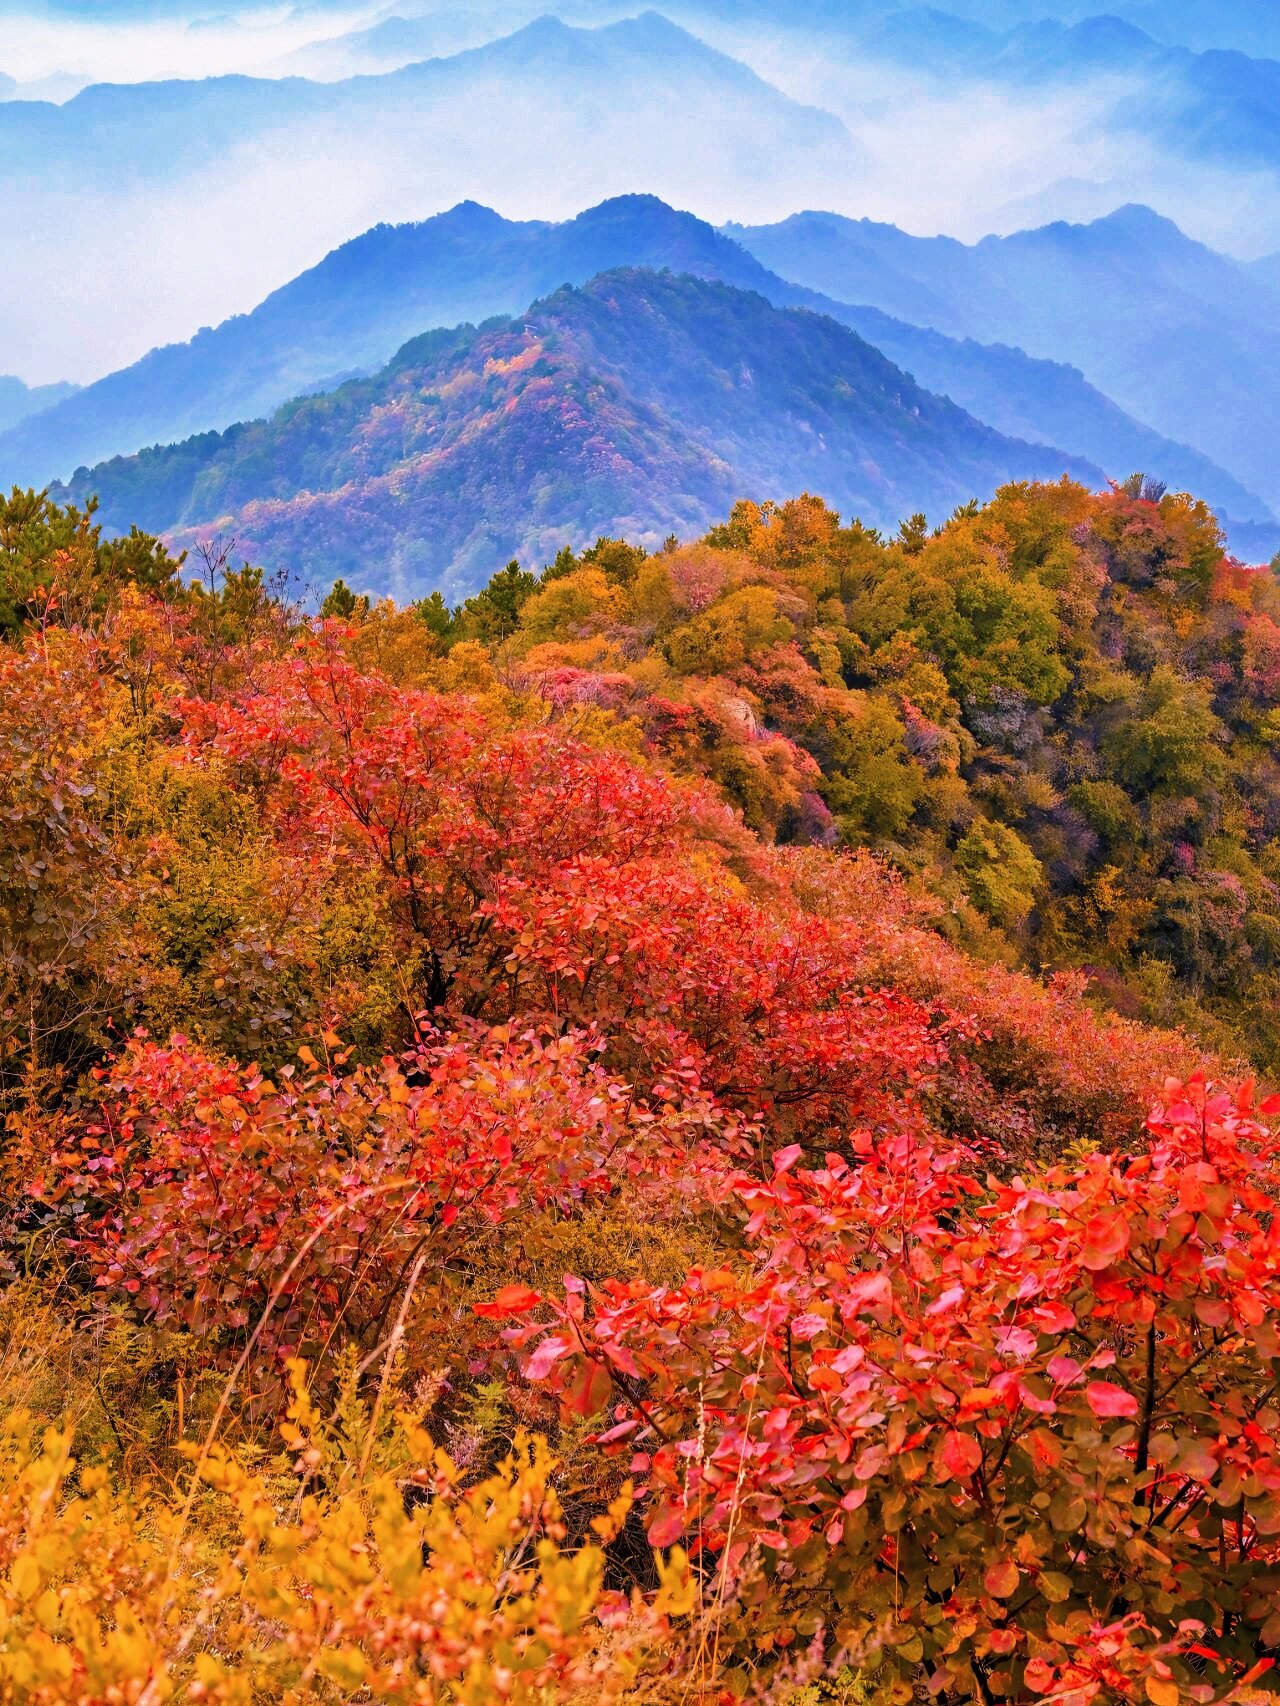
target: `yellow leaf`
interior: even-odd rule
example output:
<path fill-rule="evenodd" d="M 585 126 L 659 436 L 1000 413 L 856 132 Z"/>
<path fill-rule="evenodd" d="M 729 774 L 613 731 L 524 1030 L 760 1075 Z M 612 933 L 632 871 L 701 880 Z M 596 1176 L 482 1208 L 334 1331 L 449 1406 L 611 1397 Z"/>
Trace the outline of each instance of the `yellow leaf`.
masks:
<path fill-rule="evenodd" d="M 965 1392 L 961 1401 L 962 1410 L 976 1410 L 996 1407 L 1003 1402 L 999 1392 L 990 1387 L 974 1387 Z"/>
<path fill-rule="evenodd" d="M 367 1671 L 367 1662 L 357 1648 L 341 1648 L 324 1654 L 320 1659 L 318 1668 L 327 1679 L 348 1690 L 358 1689 L 364 1681 Z"/>
<path fill-rule="evenodd" d="M 660 1587 L 654 1601 L 654 1610 L 658 1615 L 676 1617 L 690 1614 L 698 1601 L 698 1582 L 689 1568 L 688 1555 L 682 1547 L 674 1546 L 664 1559 L 660 1553 L 654 1553 L 656 1567 L 659 1575 Z"/>
<path fill-rule="evenodd" d="M 14 1558 L 10 1571 L 10 1583 L 19 1600 L 28 1601 L 36 1597 L 42 1586 L 42 1578 L 40 1569 L 34 1557 L 29 1553 L 20 1553 Z"/>

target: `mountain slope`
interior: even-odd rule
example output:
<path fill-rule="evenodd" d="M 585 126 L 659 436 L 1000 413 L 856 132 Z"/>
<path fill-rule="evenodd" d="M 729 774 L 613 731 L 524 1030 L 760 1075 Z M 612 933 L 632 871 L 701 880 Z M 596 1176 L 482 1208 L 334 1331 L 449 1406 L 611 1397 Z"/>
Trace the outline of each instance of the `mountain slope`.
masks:
<path fill-rule="evenodd" d="M 79 388 L 65 381 L 31 388 L 14 376 L 0 374 L 0 432 L 52 407 L 75 394 Z"/>
<path fill-rule="evenodd" d="M 1121 478 L 1141 467 L 1202 495 L 1237 519 L 1270 521 L 1262 501 L 1211 461 L 1133 421 L 1070 367 L 921 330 L 872 308 L 856 308 L 776 276 L 740 245 L 691 215 L 676 212 L 654 197 L 618 197 L 564 223 L 512 222 L 471 203 L 419 225 L 376 228 L 342 247 L 246 315 L 183 344 L 158 351 L 0 440 L 0 481 L 43 481 L 110 456 L 254 418 L 338 375 L 380 366 L 409 338 L 430 327 L 518 312 L 529 301 L 620 266 L 665 267 L 756 291 L 780 307 L 810 307 L 848 324 L 931 391 L 940 392 L 1008 436 L 1057 445 Z"/>
<path fill-rule="evenodd" d="M 1143 207 L 1127 207 L 1087 225 L 1056 224 L 967 246 L 948 238 L 916 238 L 894 228 L 826 213 L 804 213 L 774 226 L 727 229 L 765 265 L 844 300 L 869 301 L 889 313 L 922 320 L 951 336 L 1012 342 L 1034 354 L 1074 362 L 1125 409 L 1229 468 L 1273 505 L 1280 500 L 1280 398 L 1257 377 L 1280 366 L 1280 279 L 1263 264 L 1243 265 L 1185 236 L 1176 225 Z"/>
<path fill-rule="evenodd" d="M 1178 23 L 1162 3 L 1158 8 L 1131 7 L 1126 16 L 1018 17 L 1010 28 L 988 28 L 971 20 L 960 25 L 951 13 L 926 6 L 905 8 L 889 15 L 856 16 L 851 29 L 864 50 L 937 75 L 973 77 L 1022 87 L 1114 79 L 1117 85 L 1109 121 L 1148 140 L 1154 138 L 1188 159 L 1216 161 L 1234 167 L 1274 169 L 1280 162 L 1280 58 L 1270 57 L 1280 46 L 1274 26 L 1233 37 L 1216 27 L 1211 36 L 1195 31 L 1198 48 L 1180 45 Z"/>
<path fill-rule="evenodd" d="M 856 173 L 863 159 L 839 120 L 784 95 L 731 55 L 716 51 L 655 12 L 591 28 L 542 17 L 510 36 L 446 57 L 332 82 L 240 76 L 90 87 L 61 107 L 31 102 L 0 103 L 0 217 L 5 220 L 8 268 L 0 280 L 0 341 L 69 370 L 96 374 L 134 359 L 145 344 L 168 341 L 260 299 L 346 237 L 383 219 L 412 220 L 468 195 L 510 208 L 568 212 L 638 185 L 712 205 L 759 205 L 759 187 L 768 182 L 773 213 L 798 204 L 801 188 Z M 78 266 L 71 270 L 45 237 L 59 228 L 75 228 Z M 122 226 L 147 243 L 147 267 L 119 244 Z"/>
<path fill-rule="evenodd" d="M 0 138 L 9 168 L 53 181 L 58 170 L 71 164 L 109 187 L 120 173 L 167 179 L 261 135 L 276 135 L 301 121 L 316 120 L 354 137 L 354 125 L 375 121 L 382 130 L 446 106 L 454 117 L 476 119 L 475 98 L 488 98 L 494 80 L 544 92 L 549 124 L 558 99 L 568 108 L 617 119 L 616 105 L 633 102 L 633 149 L 643 146 L 642 118 L 662 103 L 669 123 L 698 116 L 675 103 L 691 93 L 716 106 L 715 119 L 730 120 L 729 100 L 740 102 L 765 144 L 848 142 L 844 127 L 829 114 L 790 99 L 743 64 L 651 10 L 593 27 L 572 26 L 549 14 L 479 46 L 374 73 L 321 82 L 299 76 L 259 77 L 240 75 L 91 85 L 60 106 L 34 101 L 6 102 L 0 112 Z"/>
<path fill-rule="evenodd" d="M 108 524 L 124 518 L 180 538 L 215 525 L 266 565 L 287 567 L 325 583 L 339 573 L 367 588 L 407 595 L 441 586 L 452 596 L 472 590 L 512 554 L 536 561 L 609 531 L 655 543 L 668 533 L 697 531 L 740 496 L 819 488 L 841 509 L 883 526 L 924 505 L 935 516 L 1012 478 L 1058 476 L 1067 468 L 1096 482 L 1098 472 L 1057 452 L 1008 440 L 922 389 L 845 327 L 813 313 L 777 310 L 760 295 L 686 277 L 624 269 L 560 291 L 516 319 L 425 334 L 378 375 L 287 406 L 271 420 L 113 462 L 76 476 L 72 496 L 100 495 Z"/>

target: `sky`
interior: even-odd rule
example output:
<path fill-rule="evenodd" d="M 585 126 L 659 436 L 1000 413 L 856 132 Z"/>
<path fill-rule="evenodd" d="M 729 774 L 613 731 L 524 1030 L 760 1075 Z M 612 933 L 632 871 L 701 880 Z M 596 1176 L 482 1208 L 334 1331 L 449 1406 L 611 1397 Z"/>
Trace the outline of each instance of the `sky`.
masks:
<path fill-rule="evenodd" d="M 651 191 L 712 220 L 756 223 L 815 206 L 969 240 L 1059 218 L 1091 219 L 1135 199 L 1155 206 L 1205 241 L 1246 258 L 1280 249 L 1280 189 L 1273 173 L 1234 171 L 1170 156 L 1148 138 L 1114 129 L 1106 116 L 1124 101 L 1127 71 L 1119 66 L 1059 94 L 987 86 L 884 67 L 815 39 L 741 21 L 742 8 L 721 4 L 719 20 L 699 23 L 699 33 L 793 97 L 837 115 L 849 134 L 844 149 L 774 149 L 764 163 L 724 113 L 688 133 L 685 115 L 655 106 L 635 122 L 541 102 L 536 88 L 493 93 L 502 124 L 444 111 L 352 137 L 328 135 L 322 125 L 237 144 L 188 174 L 144 173 L 90 185 L 87 170 L 0 177 L 0 212 L 8 237 L 8 265 L 0 275 L 0 369 L 35 383 L 92 378 L 253 305 L 341 242 L 376 222 L 420 219 L 472 197 L 512 217 L 566 217 L 613 193 Z M 0 73 L 60 99 L 84 82 L 207 77 L 236 71 L 279 76 L 313 45 L 361 29 L 388 13 L 427 9 L 427 0 L 264 7 L 219 3 L 217 14 L 194 22 L 159 0 L 69 0 L 55 7 L 0 0 Z M 555 4 L 555 0 L 438 0 L 450 42 L 474 24 L 481 38 Z M 1001 23 L 1042 10 L 1002 0 L 949 0 L 956 7 Z M 580 18 L 635 11 L 616 0 L 564 0 Z M 1078 11 L 1077 0 L 1046 0 Z"/>
<path fill-rule="evenodd" d="M 254 70 L 322 36 L 339 35 L 366 22 L 374 8 L 354 6 L 299 13 L 287 7 L 229 10 L 204 21 L 190 21 L 170 5 L 139 6 L 124 0 L 98 0 L 68 12 L 0 6 L 0 69 L 20 82 L 37 81 L 59 73 L 90 81 L 134 81 L 175 77 L 188 78 Z"/>

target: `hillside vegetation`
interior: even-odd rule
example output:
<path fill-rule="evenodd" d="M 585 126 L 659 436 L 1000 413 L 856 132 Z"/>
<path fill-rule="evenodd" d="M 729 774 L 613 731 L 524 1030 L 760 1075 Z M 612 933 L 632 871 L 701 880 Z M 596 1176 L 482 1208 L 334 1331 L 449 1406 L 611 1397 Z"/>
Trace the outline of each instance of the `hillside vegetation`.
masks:
<path fill-rule="evenodd" d="M 1272 579 L 1226 560 L 1209 512 L 1141 485 L 1101 496 L 1069 483 L 1010 486 L 933 534 L 915 520 L 887 542 L 809 498 L 735 509 L 699 542 L 648 552 L 614 539 L 532 574 L 513 563 L 463 606 L 370 604 L 337 583 L 314 619 L 211 550 L 184 566 L 144 533 L 107 541 L 91 515 L 19 493 L 0 507 L 0 935 L 5 973 L 0 1040 L 0 1699 L 35 1706 L 219 1702 L 698 1706 L 939 1701 L 1228 1702 L 1271 1687 L 1277 1619 L 1280 1102 L 1256 1094 L 1231 1057 L 1270 1058 L 1272 710 L 1280 695 L 1280 628 Z M 1041 963 L 1098 972 L 1045 979 Z"/>
<path fill-rule="evenodd" d="M 455 597 L 478 590 L 495 560 L 556 555 L 557 548 L 620 530 L 653 546 L 671 532 L 698 533 L 727 510 L 739 492 L 822 484 L 842 506 L 883 525 L 920 502 L 939 513 L 1010 478 L 1073 470 L 1101 482 L 1098 472 L 1046 447 L 1005 439 L 944 398 L 932 396 L 854 333 L 826 316 L 774 308 L 764 297 L 709 281 L 627 268 L 557 292 L 516 319 L 423 334 L 375 376 L 287 406 L 270 419 L 82 471 L 66 490 L 76 500 L 99 496 L 104 516 L 119 526 L 126 519 L 188 544 L 217 528 L 236 537 L 254 559 L 323 587 L 335 571 L 364 589 L 408 597 L 438 587 Z"/>
<path fill-rule="evenodd" d="M 763 837 L 872 848 L 936 899 L 942 929 L 987 957 L 1088 974 L 1094 993 L 1131 1015 L 1184 1024 L 1275 1069 L 1280 1036 L 1273 1027 L 1280 938 L 1276 741 L 1280 728 L 1280 597 L 1273 574 L 1224 558 L 1217 524 L 1201 505 L 1138 480 L 1099 497 L 1074 484 L 1006 487 L 989 506 L 968 505 L 934 533 L 918 518 L 885 539 L 807 497 L 779 507 L 743 504 L 701 543 L 647 556 L 619 541 L 560 557 L 541 579 L 507 570 L 442 629 L 448 645 L 459 636 L 498 637 L 502 666 L 555 700 L 600 706 L 634 722 L 672 765 L 711 777 Z"/>
<path fill-rule="evenodd" d="M 1268 268 L 1221 256 L 1145 206 L 1129 206 L 1088 224 L 1056 223 L 967 246 L 948 238 L 917 238 L 891 227 L 824 214 L 801 214 L 772 227 L 729 230 L 769 269 L 841 300 L 865 303 L 956 337 L 1015 344 L 1030 353 L 1076 364 L 1126 411 L 1172 437 L 1193 443 L 1274 504 L 1276 420 L 1252 407 L 1255 374 L 1275 362 L 1280 339 L 1280 306 Z M 1260 513 L 1229 505 L 1243 520 Z M 1181 473 L 1162 470 L 1162 477 L 1181 481 Z"/>
<path fill-rule="evenodd" d="M 963 322 L 964 338 L 944 335 L 948 317 L 883 277 L 883 270 L 846 265 L 849 248 L 838 240 L 847 223 L 818 219 L 816 237 L 836 242 L 825 276 L 848 289 L 810 290 L 817 240 L 803 241 L 811 221 L 801 218 L 777 229 L 781 255 L 803 283 L 788 282 L 727 235 L 650 195 L 614 197 L 564 222 L 514 221 L 471 202 L 417 224 L 377 227 L 344 244 L 258 305 L 183 343 L 160 348 L 0 436 L 0 483 L 41 484 L 108 459 L 265 417 L 300 395 L 335 390 L 343 378 L 380 369 L 406 344 L 431 329 L 522 314 L 535 302 L 623 267 L 667 270 L 757 293 L 778 308 L 806 308 L 845 324 L 927 390 L 948 398 L 1007 437 L 1055 447 L 1117 478 L 1143 466 L 1176 488 L 1194 490 L 1235 522 L 1241 552 L 1271 555 L 1280 539 L 1263 501 L 1191 445 L 1206 414 L 1203 394 L 1184 410 L 1174 442 L 1128 414 L 1062 360 L 1034 359 L 1015 346 L 974 341 L 976 321 Z M 1126 316 L 1169 316 L 1169 304 L 1139 290 L 1122 253 L 1113 267 L 1095 271 L 1082 286 L 1103 326 Z M 1059 264 L 1052 242 L 1039 246 L 1029 237 L 1028 295 L 1058 308 L 1057 324 L 1066 319 L 1053 277 Z M 1247 304 L 1235 300 L 1217 275 L 1211 282 L 1220 316 L 1226 303 L 1237 326 L 1268 323 L 1265 290 Z M 1193 327 L 1201 354 L 1219 346 L 1207 307 Z M 1108 392 L 1120 365 L 1114 348 L 1106 360 L 1089 364 Z M 985 276 L 971 287 L 989 311 L 999 292 Z M 916 265 L 936 277 L 945 269 L 926 243 Z M 96 469 L 87 488 L 100 492 L 114 476 Z M 1142 370 L 1160 369 L 1155 352 L 1141 354 Z M 770 233 L 747 231 L 745 242 L 766 243 Z M 1228 364 L 1224 357 L 1214 375 L 1219 389 Z M 136 508 L 120 515 L 121 526 L 138 519 Z M 914 244 L 889 227 L 889 240 Z M 1080 241 L 1100 241 L 1089 227 Z"/>

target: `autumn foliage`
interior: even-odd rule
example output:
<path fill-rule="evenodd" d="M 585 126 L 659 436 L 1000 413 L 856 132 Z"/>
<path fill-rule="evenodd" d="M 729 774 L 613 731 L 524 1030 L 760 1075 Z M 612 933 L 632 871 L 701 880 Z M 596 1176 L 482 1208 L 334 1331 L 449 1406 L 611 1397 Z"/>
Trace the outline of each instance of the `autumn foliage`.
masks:
<path fill-rule="evenodd" d="M 243 569 L 190 588 L 149 541 L 104 559 L 89 517 L 62 518 L 75 598 L 23 580 L 0 661 L 0 912 L 5 978 L 0 1016 L 0 1702 L 563 1702 L 906 1701 L 1227 1702 L 1274 1690 L 1280 1637 L 1280 1108 L 1212 1044 L 1228 1007 L 1197 1004 L 1199 1037 L 1145 1025 L 1055 910 L 1043 854 L 1068 808 L 1048 769 L 1075 764 L 1094 813 L 1141 811 L 1146 838 L 1205 813 L 1195 846 L 1265 862 L 1266 793 L 1241 817 L 1247 755 L 1223 756 L 1210 793 L 1191 772 L 1218 739 L 1187 707 L 1262 691 L 1274 662 L 1261 583 L 1204 551 L 1208 523 L 1195 507 L 1020 487 L 936 536 L 872 541 L 808 501 L 769 514 L 744 509 L 706 542 L 653 557 L 611 541 L 534 579 L 516 567 L 461 612 L 371 610 L 347 594 L 320 620 L 292 611 Z M 1105 649 L 1172 538 L 1204 600 L 1184 624 L 1187 647 L 1234 635 L 1209 687 L 1177 673 L 1129 710 Z M 907 612 L 869 662 L 849 621 L 875 569 Z M 1092 723 L 1051 718 L 1068 670 L 1093 682 Z M 964 558 L 973 599 L 938 610 L 948 551 Z M 1113 965 L 1133 987 L 1160 975 L 1115 936 Z M 1089 741 L 1128 766 L 1129 793 L 1084 759 Z M 1265 978 L 1265 929 L 1247 906 L 1241 929 Z M 1026 970 L 1036 941 L 1062 948 L 1055 974 Z M 1085 904 L 1060 869 L 1062 909 Z"/>
<path fill-rule="evenodd" d="M 609 1285 L 548 1300 L 553 1326 L 516 1326 L 505 1338 L 528 1349 L 524 1372 L 605 1413 L 600 1441 L 625 1455 L 651 1502 L 650 1540 L 711 1554 L 722 1572 L 748 1571 L 732 1632 L 742 1654 L 779 1652 L 829 1630 L 858 1664 L 909 1685 L 923 1667 L 934 1692 L 967 1692 L 976 1677 L 997 1696 L 1181 1698 L 1204 1681 L 1213 1691 L 1266 1674 L 1280 1621 L 1274 1589 L 1280 1566 L 1280 1410 L 1277 1406 L 1276 1145 L 1249 1102 L 1193 1084 L 1169 1084 L 1143 1149 L 1122 1158 L 1098 1153 L 1032 1180 L 992 1178 L 970 1154 L 914 1135 L 862 1135 L 852 1157 L 805 1169 L 795 1148 L 778 1152 L 769 1175 L 736 1175 L 724 1183 L 742 1219 L 745 1260 L 736 1268 L 694 1269 L 679 1286 Z M 502 1298 L 488 1313 L 527 1319 L 542 1298 Z"/>

